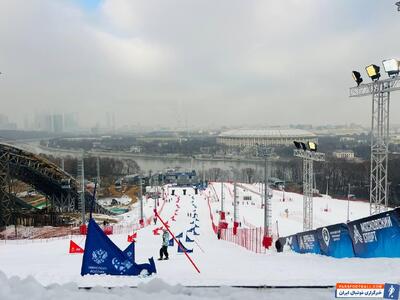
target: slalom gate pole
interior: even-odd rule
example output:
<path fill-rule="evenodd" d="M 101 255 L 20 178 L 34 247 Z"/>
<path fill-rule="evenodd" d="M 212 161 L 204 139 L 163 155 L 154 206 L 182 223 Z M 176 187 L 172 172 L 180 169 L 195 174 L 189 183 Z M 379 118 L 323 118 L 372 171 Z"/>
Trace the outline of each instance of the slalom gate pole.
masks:
<path fill-rule="evenodd" d="M 204 254 L 205 252 L 200 246 L 196 240 L 194 238 L 194 241 L 199 248 Z"/>
<path fill-rule="evenodd" d="M 184 248 L 182 247 L 181 246 L 180 242 L 176 239 L 175 235 L 171 232 L 169 228 L 156 211 L 155 210 L 155 214 L 156 216 L 171 235 L 175 241 L 182 250 L 186 256 L 198 273 L 200 273 L 200 271 L 196 265 L 190 257 Z"/>

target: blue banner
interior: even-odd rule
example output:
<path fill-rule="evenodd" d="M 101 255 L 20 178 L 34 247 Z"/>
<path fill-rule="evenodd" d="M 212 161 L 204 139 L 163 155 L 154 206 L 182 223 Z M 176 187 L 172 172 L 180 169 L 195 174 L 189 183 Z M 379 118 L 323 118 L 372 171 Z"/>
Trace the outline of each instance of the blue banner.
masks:
<path fill-rule="evenodd" d="M 297 238 L 299 253 L 310 253 L 319 254 L 321 253 L 320 248 L 320 246 L 317 237 L 316 230 L 312 230 L 310 231 L 298 233 L 296 234 Z"/>
<path fill-rule="evenodd" d="M 287 250 L 288 247 L 291 251 L 300 252 L 297 239 L 297 235 L 295 234 L 293 235 L 282 238 L 280 238 L 281 246 L 282 246 L 282 250 Z"/>
<path fill-rule="evenodd" d="M 320 247 L 321 254 L 337 258 L 354 257 L 354 254 L 352 242 L 347 225 L 343 223 L 339 223 L 341 224 L 336 224 L 316 229 L 317 237 Z"/>
<path fill-rule="evenodd" d="M 133 253 L 131 258 L 122 251 L 105 235 L 103 231 L 92 218 L 89 222 L 83 258 L 82 262 L 81 275 L 91 274 L 126 275 L 133 275 L 135 276 L 143 274 L 148 274 L 156 273 L 155 264 L 153 258 L 149 258 L 149 263 L 139 265 L 132 261 Z"/>
<path fill-rule="evenodd" d="M 187 234 L 186 237 L 186 242 L 194 242 L 194 240 L 190 239 Z"/>
<path fill-rule="evenodd" d="M 131 242 L 128 246 L 123 252 L 128 258 L 130 258 L 132 262 L 135 262 L 135 242 Z"/>
<path fill-rule="evenodd" d="M 399 225 L 400 213 L 399 208 L 391 211 L 378 214 L 354 221 L 348 223 L 349 232 L 352 239 L 355 256 L 364 258 L 377 257 L 400 257 L 400 229 Z"/>

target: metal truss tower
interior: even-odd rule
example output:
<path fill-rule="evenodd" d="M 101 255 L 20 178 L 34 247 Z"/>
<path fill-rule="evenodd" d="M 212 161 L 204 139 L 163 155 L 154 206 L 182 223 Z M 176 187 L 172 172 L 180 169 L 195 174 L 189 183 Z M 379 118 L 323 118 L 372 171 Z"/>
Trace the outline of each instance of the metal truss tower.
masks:
<path fill-rule="evenodd" d="M 379 80 L 366 84 L 362 84 L 357 87 L 350 88 L 350 97 L 360 97 L 372 95 L 371 139 L 370 193 L 370 214 L 373 215 L 387 210 L 388 204 L 388 157 L 389 135 L 389 115 L 390 91 L 400 90 L 400 78 L 396 77 L 392 77 L 384 80 Z"/>
<path fill-rule="evenodd" d="M 299 157 L 303 159 L 303 230 L 306 231 L 313 229 L 313 170 L 313 161 L 325 161 L 325 154 L 323 153 L 310 151 L 308 150 L 294 149 L 294 157 Z"/>
<path fill-rule="evenodd" d="M 84 154 L 82 154 L 82 155 L 78 160 L 78 173 L 77 171 L 78 182 L 80 182 L 80 189 L 81 187 L 80 196 L 79 207 L 81 212 L 82 220 L 82 224 L 86 224 L 86 216 L 85 197 L 85 186 L 84 167 Z"/>
<path fill-rule="evenodd" d="M 221 181 L 221 200 L 220 198 L 221 202 L 221 212 L 224 212 L 224 183 L 222 179 Z"/>
<path fill-rule="evenodd" d="M 13 209 L 14 205 L 13 201 L 11 197 L 10 188 L 9 160 L 10 158 L 8 152 L 2 152 L 0 155 L 0 229 L 8 225 L 11 225 L 13 220 Z"/>

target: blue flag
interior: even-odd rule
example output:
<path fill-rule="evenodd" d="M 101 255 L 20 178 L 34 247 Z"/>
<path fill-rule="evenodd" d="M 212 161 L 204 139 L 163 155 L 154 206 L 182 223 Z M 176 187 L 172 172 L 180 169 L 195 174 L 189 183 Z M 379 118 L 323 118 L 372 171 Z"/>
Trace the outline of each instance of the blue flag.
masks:
<path fill-rule="evenodd" d="M 135 242 L 131 242 L 128 246 L 123 252 L 124 254 L 128 256 L 128 258 L 130 258 L 132 262 L 135 262 Z"/>
<path fill-rule="evenodd" d="M 178 252 L 179 253 L 184 253 L 186 251 L 188 253 L 192 253 L 193 251 L 193 249 L 190 249 L 190 250 L 185 247 L 181 242 L 179 239 Z"/>
<path fill-rule="evenodd" d="M 187 234 L 186 237 L 186 242 L 194 242 L 194 240 L 190 239 Z"/>
<path fill-rule="evenodd" d="M 82 262 L 81 275 L 94 274 L 118 275 L 135 276 L 146 273 L 149 275 L 157 272 L 153 258 L 149 258 L 149 263 L 141 264 L 136 264 L 132 259 L 134 256 L 133 251 L 131 257 L 121 250 L 105 235 L 103 231 L 92 218 L 89 222 L 87 235 L 85 245 L 85 249 Z M 133 250 L 135 246 L 130 246 L 127 251 Z"/>

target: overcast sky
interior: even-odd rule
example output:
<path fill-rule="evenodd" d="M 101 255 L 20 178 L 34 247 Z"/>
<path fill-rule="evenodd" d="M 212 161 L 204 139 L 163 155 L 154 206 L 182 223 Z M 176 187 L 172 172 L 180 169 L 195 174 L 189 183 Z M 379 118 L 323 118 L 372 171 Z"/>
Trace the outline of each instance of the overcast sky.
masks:
<path fill-rule="evenodd" d="M 0 73 L 0 95 L 1 111 L 20 121 L 30 112 L 81 112 L 82 125 L 91 126 L 105 117 L 106 112 L 115 112 L 117 125 L 130 124 L 173 126 L 185 123 L 189 126 L 233 126 L 271 125 L 297 123 L 326 124 L 360 123 L 370 125 L 371 101 L 370 97 L 353 100 L 348 99 L 348 88 L 354 84 L 351 77 L 351 70 L 360 70 L 366 82 L 364 67 L 371 63 L 381 64 L 382 58 L 400 58 L 400 13 L 396 9 L 394 0 L 256 0 L 142 0 L 0 0 Z M 393 93 L 391 107 L 391 123 L 400 123 L 400 95 Z"/>

